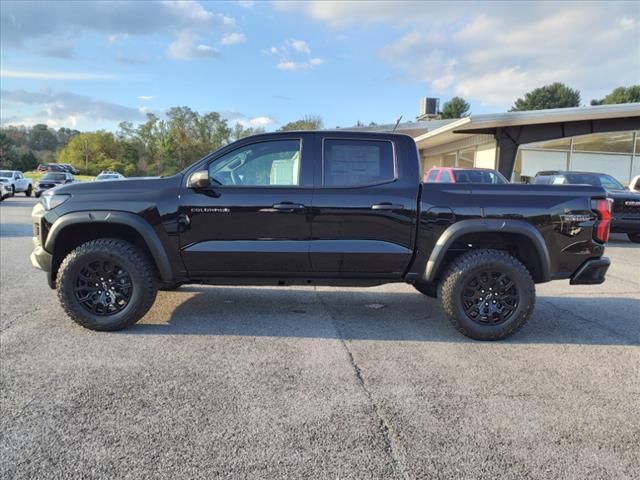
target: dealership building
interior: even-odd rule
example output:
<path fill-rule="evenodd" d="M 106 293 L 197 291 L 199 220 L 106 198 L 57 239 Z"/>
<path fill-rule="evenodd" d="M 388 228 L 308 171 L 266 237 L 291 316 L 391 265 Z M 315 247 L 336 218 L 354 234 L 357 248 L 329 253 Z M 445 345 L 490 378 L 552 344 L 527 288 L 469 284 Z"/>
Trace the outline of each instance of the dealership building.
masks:
<path fill-rule="evenodd" d="M 496 168 L 514 182 L 525 183 L 538 172 L 545 170 L 565 170 L 601 172 L 611 174 L 627 186 L 633 177 L 640 174 L 640 103 L 610 105 L 474 115 L 460 119 L 442 120 L 421 110 L 418 121 L 398 125 L 397 131 L 413 136 L 419 148 L 423 172 L 434 166 Z M 426 104 L 424 100 L 420 102 L 423 109 Z M 373 127 L 384 131 L 384 127 Z"/>

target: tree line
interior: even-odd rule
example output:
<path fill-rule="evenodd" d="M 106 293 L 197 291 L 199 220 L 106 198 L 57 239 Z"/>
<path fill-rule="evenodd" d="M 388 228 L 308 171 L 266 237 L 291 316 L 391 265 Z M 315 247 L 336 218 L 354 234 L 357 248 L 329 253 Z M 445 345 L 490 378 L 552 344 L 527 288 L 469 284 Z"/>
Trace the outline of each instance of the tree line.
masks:
<path fill-rule="evenodd" d="M 516 100 L 509 111 L 521 111 L 576 107 L 581 106 L 581 93 L 577 90 L 559 82 L 555 82 L 532 90 Z M 640 102 L 640 85 L 635 85 L 628 87 L 618 87 L 601 99 L 594 99 L 589 103 L 593 106 L 598 105 L 630 103 Z M 470 115 L 470 104 L 462 97 L 456 96 L 444 103 L 439 118 L 447 119 L 460 118 Z"/>
<path fill-rule="evenodd" d="M 169 175 L 175 173 L 206 154 L 231 142 L 247 136 L 263 132 L 262 128 L 246 127 L 239 123 L 232 126 L 217 112 L 198 113 L 187 106 L 169 108 L 163 118 L 149 112 L 145 122 L 135 125 L 130 122 L 121 122 L 116 132 L 103 131 L 85 132 L 67 128 L 53 129 L 43 124 L 26 127 L 3 127 L 0 131 L 0 168 L 33 171 L 39 163 L 48 162 L 68 163 L 79 169 L 83 174 L 94 175 L 104 170 L 116 170 L 127 176 L 146 175 Z M 555 83 L 531 90 L 515 101 L 510 111 L 534 110 L 580 106 L 581 101 L 580 92 L 561 83 Z M 601 99 L 592 100 L 591 105 L 640 102 L 640 84 L 629 87 L 618 87 Z M 470 104 L 461 97 L 455 97 L 444 103 L 439 118 L 461 118 L 470 114 Z M 279 130 L 317 130 L 323 128 L 322 118 L 315 116 L 307 116 L 299 120 L 283 125 Z M 365 126 L 359 120 L 357 126 Z M 377 125 L 371 121 L 370 126 Z"/>

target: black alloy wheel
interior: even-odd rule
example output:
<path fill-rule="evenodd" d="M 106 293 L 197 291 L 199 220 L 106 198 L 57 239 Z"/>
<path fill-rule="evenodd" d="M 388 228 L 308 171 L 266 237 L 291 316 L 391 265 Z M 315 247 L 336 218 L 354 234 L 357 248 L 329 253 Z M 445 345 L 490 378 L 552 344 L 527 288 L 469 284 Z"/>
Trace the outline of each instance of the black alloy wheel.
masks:
<path fill-rule="evenodd" d="M 519 305 L 519 294 L 516 285 L 506 274 L 489 269 L 478 272 L 467 280 L 461 293 L 463 310 L 467 317 L 474 322 L 483 325 L 499 325 L 509 320 Z"/>
<path fill-rule="evenodd" d="M 76 276 L 74 292 L 76 299 L 81 306 L 90 313 L 101 316 L 112 315 L 121 311 L 129 304 L 133 291 L 133 284 L 129 273 L 120 266 L 113 262 L 105 260 L 96 260 L 81 268 Z"/>

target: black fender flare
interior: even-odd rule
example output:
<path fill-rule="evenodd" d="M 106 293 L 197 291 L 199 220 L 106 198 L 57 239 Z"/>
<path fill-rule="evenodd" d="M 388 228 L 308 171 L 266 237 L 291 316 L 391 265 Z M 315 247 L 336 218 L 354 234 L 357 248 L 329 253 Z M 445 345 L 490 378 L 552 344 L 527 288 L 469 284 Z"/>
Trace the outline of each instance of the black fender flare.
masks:
<path fill-rule="evenodd" d="M 123 225 L 134 229 L 142 238 L 146 244 L 154 260 L 163 281 L 172 281 L 174 276 L 172 269 L 162 243 L 155 230 L 149 223 L 139 216 L 132 213 L 116 211 L 84 211 L 68 213 L 60 217 L 54 222 L 49 231 L 44 247 L 49 252 L 54 252 L 54 245 L 59 234 L 67 227 L 71 225 L 80 224 L 105 223 Z"/>
<path fill-rule="evenodd" d="M 521 220 L 483 219 L 471 219 L 458 222 L 450 226 L 441 234 L 436 243 L 427 262 L 424 275 L 424 281 L 433 282 L 440 270 L 447 251 L 457 239 L 464 235 L 474 233 L 511 233 L 525 236 L 531 241 L 535 248 L 541 267 L 541 282 L 551 281 L 551 259 L 545 242 L 540 232 L 531 224 Z"/>

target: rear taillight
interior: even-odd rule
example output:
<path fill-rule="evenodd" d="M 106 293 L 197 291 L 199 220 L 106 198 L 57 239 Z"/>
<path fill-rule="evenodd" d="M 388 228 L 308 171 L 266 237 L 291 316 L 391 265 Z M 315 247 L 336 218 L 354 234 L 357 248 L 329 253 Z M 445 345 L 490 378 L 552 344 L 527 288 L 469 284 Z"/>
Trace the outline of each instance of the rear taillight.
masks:
<path fill-rule="evenodd" d="M 608 240 L 612 215 L 611 214 L 611 202 L 607 199 L 594 199 L 592 202 L 592 208 L 597 214 L 598 218 L 594 224 L 593 235 L 594 239 L 605 244 Z"/>

